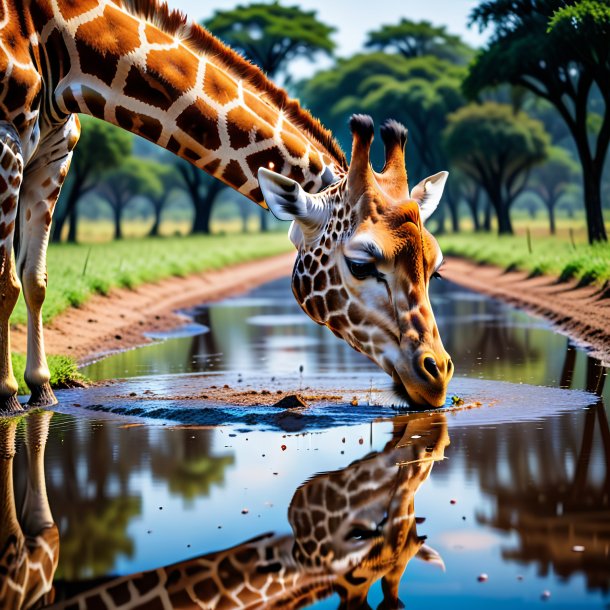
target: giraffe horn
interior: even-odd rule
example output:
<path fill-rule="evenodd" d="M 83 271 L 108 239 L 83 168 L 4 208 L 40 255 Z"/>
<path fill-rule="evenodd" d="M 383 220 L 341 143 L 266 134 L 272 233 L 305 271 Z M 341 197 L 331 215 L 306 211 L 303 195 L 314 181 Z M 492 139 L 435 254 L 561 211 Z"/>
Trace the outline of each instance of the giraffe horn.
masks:
<path fill-rule="evenodd" d="M 385 147 L 385 164 L 381 174 L 382 174 L 408 191 L 408 184 L 407 173 L 405 163 L 405 150 L 408 132 L 405 126 L 392 119 L 388 119 L 381 127 L 380 131 L 382 140 Z"/>
<path fill-rule="evenodd" d="M 370 163 L 370 150 L 374 135 L 374 125 L 373 120 L 369 115 L 354 114 L 350 119 L 350 128 L 353 138 L 351 160 L 348 173 L 348 185 L 356 190 L 363 190 L 366 185 L 372 180 L 373 175 Z"/>

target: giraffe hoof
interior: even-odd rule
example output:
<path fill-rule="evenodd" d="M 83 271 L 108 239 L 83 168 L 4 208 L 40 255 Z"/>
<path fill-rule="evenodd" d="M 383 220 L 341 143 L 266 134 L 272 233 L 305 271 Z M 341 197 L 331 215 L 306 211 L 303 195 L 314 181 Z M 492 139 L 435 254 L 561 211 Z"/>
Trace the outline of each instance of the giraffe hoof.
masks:
<path fill-rule="evenodd" d="M 8 397 L 4 397 L 0 398 L 0 416 L 14 415 L 15 414 L 22 413 L 24 409 L 23 405 L 19 401 L 16 394 L 14 394 Z"/>
<path fill-rule="evenodd" d="M 31 387 L 31 395 L 27 405 L 30 407 L 48 407 L 57 404 L 58 402 L 48 382 L 42 385 Z"/>

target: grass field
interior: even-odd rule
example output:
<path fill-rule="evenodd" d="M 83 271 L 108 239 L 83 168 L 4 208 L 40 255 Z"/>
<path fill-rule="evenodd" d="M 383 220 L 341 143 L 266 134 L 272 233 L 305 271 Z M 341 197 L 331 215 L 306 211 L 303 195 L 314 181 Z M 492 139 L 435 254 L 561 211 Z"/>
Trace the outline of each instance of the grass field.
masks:
<path fill-rule="evenodd" d="M 42 318 L 47 322 L 71 306 L 77 307 L 83 304 L 94 294 L 107 295 L 113 287 L 134 288 L 143 283 L 154 282 L 173 276 L 184 276 L 193 273 L 219 269 L 231 265 L 267 257 L 289 251 L 293 248 L 284 231 L 261 234 L 238 234 L 131 239 L 115 242 L 71 245 L 67 244 L 51 244 L 48 253 L 48 270 L 49 282 Z M 49 355 L 48 359 L 51 372 L 51 386 L 58 387 L 69 385 L 71 381 L 80 378 L 75 362 L 67 356 Z M 23 380 L 25 357 L 20 354 L 13 354 L 13 365 L 21 395 L 29 392 Z M 11 324 L 25 324 L 27 320 L 25 304 L 22 295 L 11 318 Z"/>
<path fill-rule="evenodd" d="M 71 245 L 67 244 L 51 244 L 48 253 L 48 288 L 42 317 L 46 323 L 70 306 L 79 307 L 93 294 L 107 295 L 113 287 L 134 288 L 143 283 L 153 282 L 174 276 L 185 276 L 192 273 L 218 269 L 230 265 L 262 258 L 289 251 L 293 247 L 284 231 L 280 233 L 217 235 L 132 239 L 115 242 Z M 24 324 L 26 320 L 25 303 L 21 297 L 11 319 L 12 324 Z"/>
<path fill-rule="evenodd" d="M 546 274 L 557 276 L 563 281 L 577 279 L 581 285 L 596 283 L 601 284 L 610 279 L 610 243 L 589 245 L 581 239 L 580 233 L 573 243 L 566 232 L 554 238 L 532 231 L 528 242 L 527 233 L 522 229 L 514 236 L 498 236 L 494 234 L 466 233 L 439 236 L 439 242 L 444 254 L 463 257 L 479 262 L 496 265 L 507 270 L 519 270 L 528 271 L 533 276 Z"/>

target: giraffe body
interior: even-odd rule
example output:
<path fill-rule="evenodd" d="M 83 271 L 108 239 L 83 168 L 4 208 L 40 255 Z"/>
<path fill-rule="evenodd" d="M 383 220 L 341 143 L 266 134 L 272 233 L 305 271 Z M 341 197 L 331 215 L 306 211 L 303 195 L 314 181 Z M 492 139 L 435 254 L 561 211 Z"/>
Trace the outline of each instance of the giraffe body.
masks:
<path fill-rule="evenodd" d="M 80 131 L 76 113 L 86 113 L 140 135 L 178 155 L 266 208 L 268 203 L 280 218 L 296 220 L 290 235 L 300 251 L 294 275 L 294 292 L 307 314 L 377 362 L 418 402 L 441 406 L 452 371 L 450 361 L 442 346 L 427 297 L 428 284 L 439 247 L 423 228 L 421 219 L 437 204 L 441 194 L 428 187 L 445 183 L 436 175 L 409 193 L 398 138 L 384 137 L 387 155 L 386 169 L 380 174 L 371 173 L 367 148 L 373 135 L 356 126 L 351 166 L 327 130 L 254 67 L 201 28 L 154 0 L 0 0 L 0 128 L 2 135 L 0 197 L 0 287 L 5 287 L 0 300 L 0 411 L 11 412 L 22 409 L 15 397 L 16 383 L 10 365 L 9 317 L 22 284 L 28 311 L 28 351 L 25 378 L 32 392 L 30 405 L 54 404 L 44 350 L 41 315 L 46 289 L 46 253 L 52 216 Z M 368 231 L 368 250 L 376 250 L 375 264 L 398 267 L 391 294 L 389 281 L 381 296 L 361 281 L 347 257 L 355 241 Z M 17 261 L 12 261 L 13 237 L 17 225 Z M 412 225 L 410 238 L 405 230 L 407 216 Z M 321 196 L 308 208 L 315 193 Z"/>

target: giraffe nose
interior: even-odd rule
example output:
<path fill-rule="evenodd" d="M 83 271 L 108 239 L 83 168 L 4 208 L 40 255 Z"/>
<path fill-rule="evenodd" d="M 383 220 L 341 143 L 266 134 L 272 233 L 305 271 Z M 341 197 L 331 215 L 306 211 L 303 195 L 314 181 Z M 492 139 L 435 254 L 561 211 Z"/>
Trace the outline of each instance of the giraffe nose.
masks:
<path fill-rule="evenodd" d="M 424 358 L 423 364 L 424 368 L 433 378 L 437 378 L 440 373 L 437 366 L 436 361 L 431 357 L 429 356 Z"/>
<path fill-rule="evenodd" d="M 416 357 L 415 366 L 416 371 L 424 381 L 431 383 L 440 383 L 451 376 L 453 365 L 449 357 L 440 359 L 429 353 L 425 353 Z"/>

